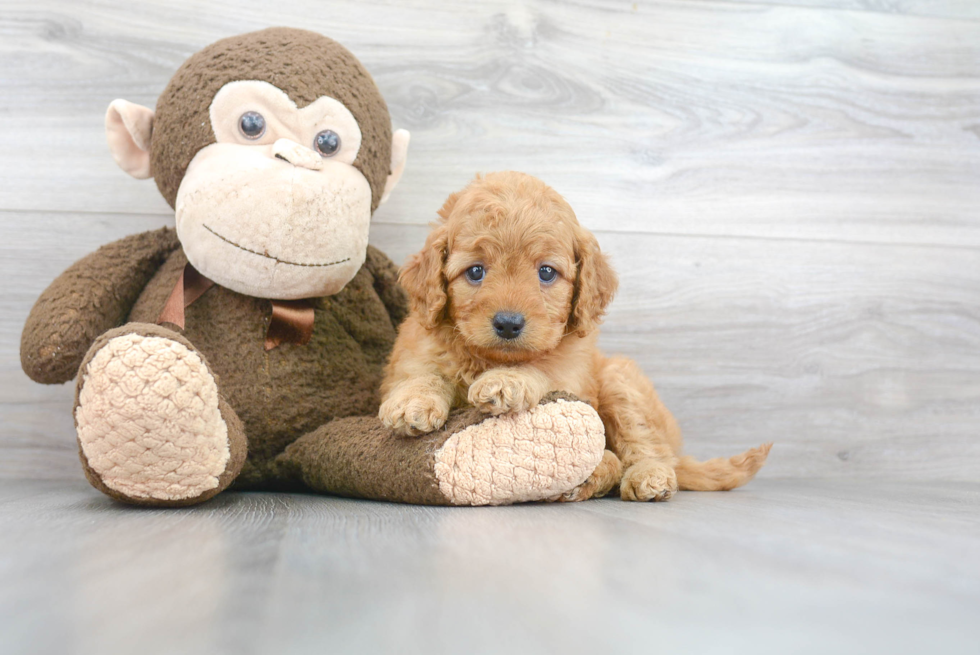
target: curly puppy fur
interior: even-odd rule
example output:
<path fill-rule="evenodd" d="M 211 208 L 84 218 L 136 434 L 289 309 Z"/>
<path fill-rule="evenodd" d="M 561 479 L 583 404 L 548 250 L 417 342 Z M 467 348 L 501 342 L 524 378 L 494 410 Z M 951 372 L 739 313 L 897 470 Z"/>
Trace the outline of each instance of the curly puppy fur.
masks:
<path fill-rule="evenodd" d="M 410 295 L 412 311 L 401 328 L 386 370 L 380 418 L 389 428 L 413 436 L 441 428 L 453 407 L 469 404 L 493 415 L 530 409 L 552 390 L 565 390 L 594 405 L 605 423 L 607 453 L 593 476 L 561 500 L 583 500 L 604 495 L 618 485 L 623 500 L 667 500 L 678 490 L 728 490 L 748 482 L 765 462 L 771 443 L 731 458 L 700 462 L 681 456 L 682 440 L 678 425 L 638 366 L 628 358 L 603 356 L 597 349 L 598 326 L 617 289 L 617 277 L 592 234 L 580 226 L 570 206 L 554 190 L 532 176 L 514 172 L 499 172 L 476 178 L 470 186 L 448 198 L 422 250 L 410 258 L 401 271 L 400 282 Z M 500 313 L 523 317 L 518 335 L 500 336 Z M 543 281 L 542 266 L 557 272 L 553 280 Z M 481 267 L 482 280 L 473 280 L 473 266 Z"/>

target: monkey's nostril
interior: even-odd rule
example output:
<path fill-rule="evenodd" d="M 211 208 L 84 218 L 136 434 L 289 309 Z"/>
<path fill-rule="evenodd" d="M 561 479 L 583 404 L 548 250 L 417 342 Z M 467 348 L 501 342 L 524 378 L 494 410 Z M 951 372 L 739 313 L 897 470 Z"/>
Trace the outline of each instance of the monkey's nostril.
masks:
<path fill-rule="evenodd" d="M 494 317 L 492 321 L 493 328 L 498 336 L 504 339 L 510 340 L 518 337 L 525 326 L 525 319 L 522 314 L 511 312 L 498 312 Z"/>
<path fill-rule="evenodd" d="M 292 140 L 285 138 L 279 138 L 272 145 L 272 153 L 274 157 L 297 167 L 315 171 L 321 170 L 323 166 L 323 158 L 312 150 L 302 146 Z"/>

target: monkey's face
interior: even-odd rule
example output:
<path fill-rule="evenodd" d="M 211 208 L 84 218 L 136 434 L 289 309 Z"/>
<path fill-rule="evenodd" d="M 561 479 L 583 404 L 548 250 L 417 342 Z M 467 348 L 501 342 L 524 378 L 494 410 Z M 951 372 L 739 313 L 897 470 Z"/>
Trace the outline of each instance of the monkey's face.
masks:
<path fill-rule="evenodd" d="M 209 109 L 211 126 L 217 142 L 201 149 L 193 158 L 178 191 L 176 202 L 176 228 L 187 258 L 194 267 L 221 286 L 249 295 L 283 300 L 335 294 L 356 274 L 365 259 L 371 213 L 372 189 L 362 173 L 353 166 L 361 144 L 361 132 L 351 112 L 337 100 L 324 96 L 300 110 L 286 94 L 267 82 L 239 81 L 226 84 L 215 96 Z"/>
<path fill-rule="evenodd" d="M 409 136 L 404 129 L 392 134 L 388 110 L 370 75 L 349 51 L 325 36 L 289 28 L 273 28 L 221 40 L 193 55 L 178 70 L 157 103 L 157 111 L 121 100 L 112 102 L 106 116 L 107 139 L 114 158 L 125 171 L 138 178 L 153 177 L 162 194 L 175 209 L 178 236 L 190 264 L 216 283 L 244 294 L 271 299 L 296 299 L 336 294 L 358 272 L 366 257 L 370 214 L 388 197 L 404 170 Z"/>

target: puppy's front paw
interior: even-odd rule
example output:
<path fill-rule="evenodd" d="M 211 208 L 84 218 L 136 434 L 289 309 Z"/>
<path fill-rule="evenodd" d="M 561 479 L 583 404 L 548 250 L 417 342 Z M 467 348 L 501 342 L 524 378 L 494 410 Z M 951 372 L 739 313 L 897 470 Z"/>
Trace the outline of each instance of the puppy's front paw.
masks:
<path fill-rule="evenodd" d="M 449 401 L 439 396 L 429 393 L 416 394 L 402 393 L 396 393 L 383 402 L 379 411 L 379 417 L 384 425 L 400 434 L 411 436 L 416 436 L 434 431 L 442 427 L 448 418 L 450 409 Z"/>
<path fill-rule="evenodd" d="M 510 369 L 502 368 L 488 371 L 479 376 L 470 387 L 468 393 L 468 401 L 483 412 L 496 415 L 527 410 L 537 405 L 541 397 L 535 393 L 530 382 L 524 374 Z"/>
<path fill-rule="evenodd" d="M 622 500 L 631 501 L 668 501 L 678 489 L 676 476 L 672 467 L 655 459 L 641 460 L 626 470 L 623 476 L 620 486 L 620 493 Z"/>

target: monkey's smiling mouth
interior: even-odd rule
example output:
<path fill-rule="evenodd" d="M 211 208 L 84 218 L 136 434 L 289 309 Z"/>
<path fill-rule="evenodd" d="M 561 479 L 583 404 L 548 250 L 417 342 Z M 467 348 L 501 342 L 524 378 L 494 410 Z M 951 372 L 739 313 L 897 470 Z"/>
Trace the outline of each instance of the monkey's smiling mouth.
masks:
<path fill-rule="evenodd" d="M 202 224 L 205 229 L 223 241 L 239 249 L 249 253 L 273 260 L 277 263 L 303 267 L 325 267 L 343 263 L 350 261 L 350 257 L 332 262 L 320 263 L 306 263 L 289 261 L 247 248 L 239 244 L 216 232 L 206 224 Z"/>

